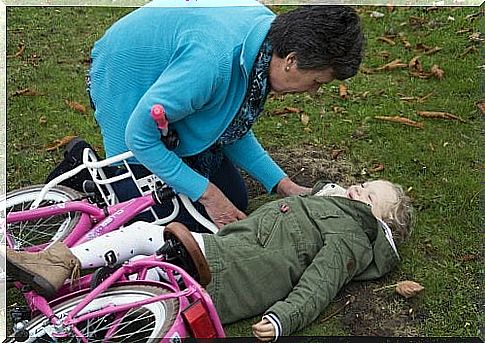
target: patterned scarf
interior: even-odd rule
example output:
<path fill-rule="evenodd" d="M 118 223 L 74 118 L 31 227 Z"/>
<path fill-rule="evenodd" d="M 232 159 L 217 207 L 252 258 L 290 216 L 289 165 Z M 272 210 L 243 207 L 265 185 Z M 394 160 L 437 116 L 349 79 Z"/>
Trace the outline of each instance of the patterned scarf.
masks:
<path fill-rule="evenodd" d="M 244 136 L 251 128 L 253 124 L 263 112 L 265 102 L 270 89 L 268 79 L 269 69 L 272 53 L 271 46 L 267 39 L 263 43 L 259 51 L 250 75 L 250 80 L 248 90 L 246 96 L 240 109 L 229 125 L 216 142 L 210 147 L 204 151 L 196 155 L 184 159 L 188 165 L 206 177 L 208 177 L 220 167 L 223 159 L 222 146 L 231 144 Z"/>

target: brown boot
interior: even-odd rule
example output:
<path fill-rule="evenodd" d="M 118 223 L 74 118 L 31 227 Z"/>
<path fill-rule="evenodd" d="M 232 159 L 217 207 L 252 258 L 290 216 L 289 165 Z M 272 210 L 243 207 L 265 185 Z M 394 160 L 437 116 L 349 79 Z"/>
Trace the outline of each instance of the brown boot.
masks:
<path fill-rule="evenodd" d="M 33 253 L 29 252 L 18 252 L 7 248 L 7 274 L 17 280 L 32 287 L 36 292 L 45 297 L 49 298 L 53 296 L 69 277 L 79 272 L 80 268 L 80 262 L 71 252 L 63 242 L 56 242 L 50 247 L 43 251 Z"/>

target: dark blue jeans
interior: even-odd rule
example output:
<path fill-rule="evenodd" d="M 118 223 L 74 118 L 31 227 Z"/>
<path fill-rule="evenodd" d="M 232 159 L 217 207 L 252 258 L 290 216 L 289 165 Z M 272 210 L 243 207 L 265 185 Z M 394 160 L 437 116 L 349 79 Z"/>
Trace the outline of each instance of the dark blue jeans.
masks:
<path fill-rule="evenodd" d="M 247 209 L 248 201 L 247 189 L 244 181 L 240 173 L 230 161 L 224 156 L 222 163 L 218 170 L 213 172 L 209 180 L 219 188 L 226 196 L 239 210 L 244 211 Z M 138 190 L 132 179 L 127 179 L 114 183 L 112 186 L 120 202 L 128 200 L 134 197 L 141 196 Z M 191 231 L 198 232 L 208 232 L 208 230 L 195 220 L 188 212 L 182 204 L 179 214 L 174 220 L 185 224 Z M 156 205 L 154 208 L 159 217 L 166 217 L 174 210 L 171 201 L 165 204 L 161 205 Z M 151 174 L 148 170 L 141 165 L 130 165 L 135 177 L 138 178 Z M 136 216 L 132 221 L 153 221 L 154 219 L 151 213 L 145 212 Z M 193 202 L 194 207 L 204 216 L 209 219 L 203 205 L 198 202 Z M 124 169 L 114 169 L 108 174 L 117 175 L 123 173 Z"/>

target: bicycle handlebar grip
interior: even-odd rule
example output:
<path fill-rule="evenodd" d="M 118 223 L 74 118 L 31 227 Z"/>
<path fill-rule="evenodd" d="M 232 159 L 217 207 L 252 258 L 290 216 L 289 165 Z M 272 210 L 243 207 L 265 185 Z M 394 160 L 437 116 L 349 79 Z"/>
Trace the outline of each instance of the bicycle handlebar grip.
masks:
<path fill-rule="evenodd" d="M 153 198 L 156 203 L 160 205 L 162 205 L 167 201 L 172 199 L 172 198 L 176 196 L 176 193 L 171 187 L 165 186 L 160 189 L 156 190 L 153 194 Z"/>
<path fill-rule="evenodd" d="M 150 112 L 151 116 L 156 123 L 159 130 L 161 130 L 163 135 L 166 136 L 168 133 L 168 121 L 166 118 L 166 114 L 163 106 L 159 104 L 154 104 L 156 105 L 153 105 Z"/>

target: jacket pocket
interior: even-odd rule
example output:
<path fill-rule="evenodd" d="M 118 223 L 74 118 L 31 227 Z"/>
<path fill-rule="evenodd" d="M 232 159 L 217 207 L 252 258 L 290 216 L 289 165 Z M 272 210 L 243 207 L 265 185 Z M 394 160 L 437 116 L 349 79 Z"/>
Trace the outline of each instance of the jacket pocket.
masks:
<path fill-rule="evenodd" d="M 314 210 L 310 211 L 312 217 L 317 219 L 325 219 L 338 218 L 342 216 L 343 214 L 343 212 L 339 210 L 333 209 L 331 210 L 321 209 L 319 210 Z"/>
<path fill-rule="evenodd" d="M 278 229 L 281 218 L 281 213 L 274 209 L 270 209 L 262 215 L 260 220 L 258 224 L 257 239 L 260 244 L 265 247 L 270 243 L 275 234 Z"/>

